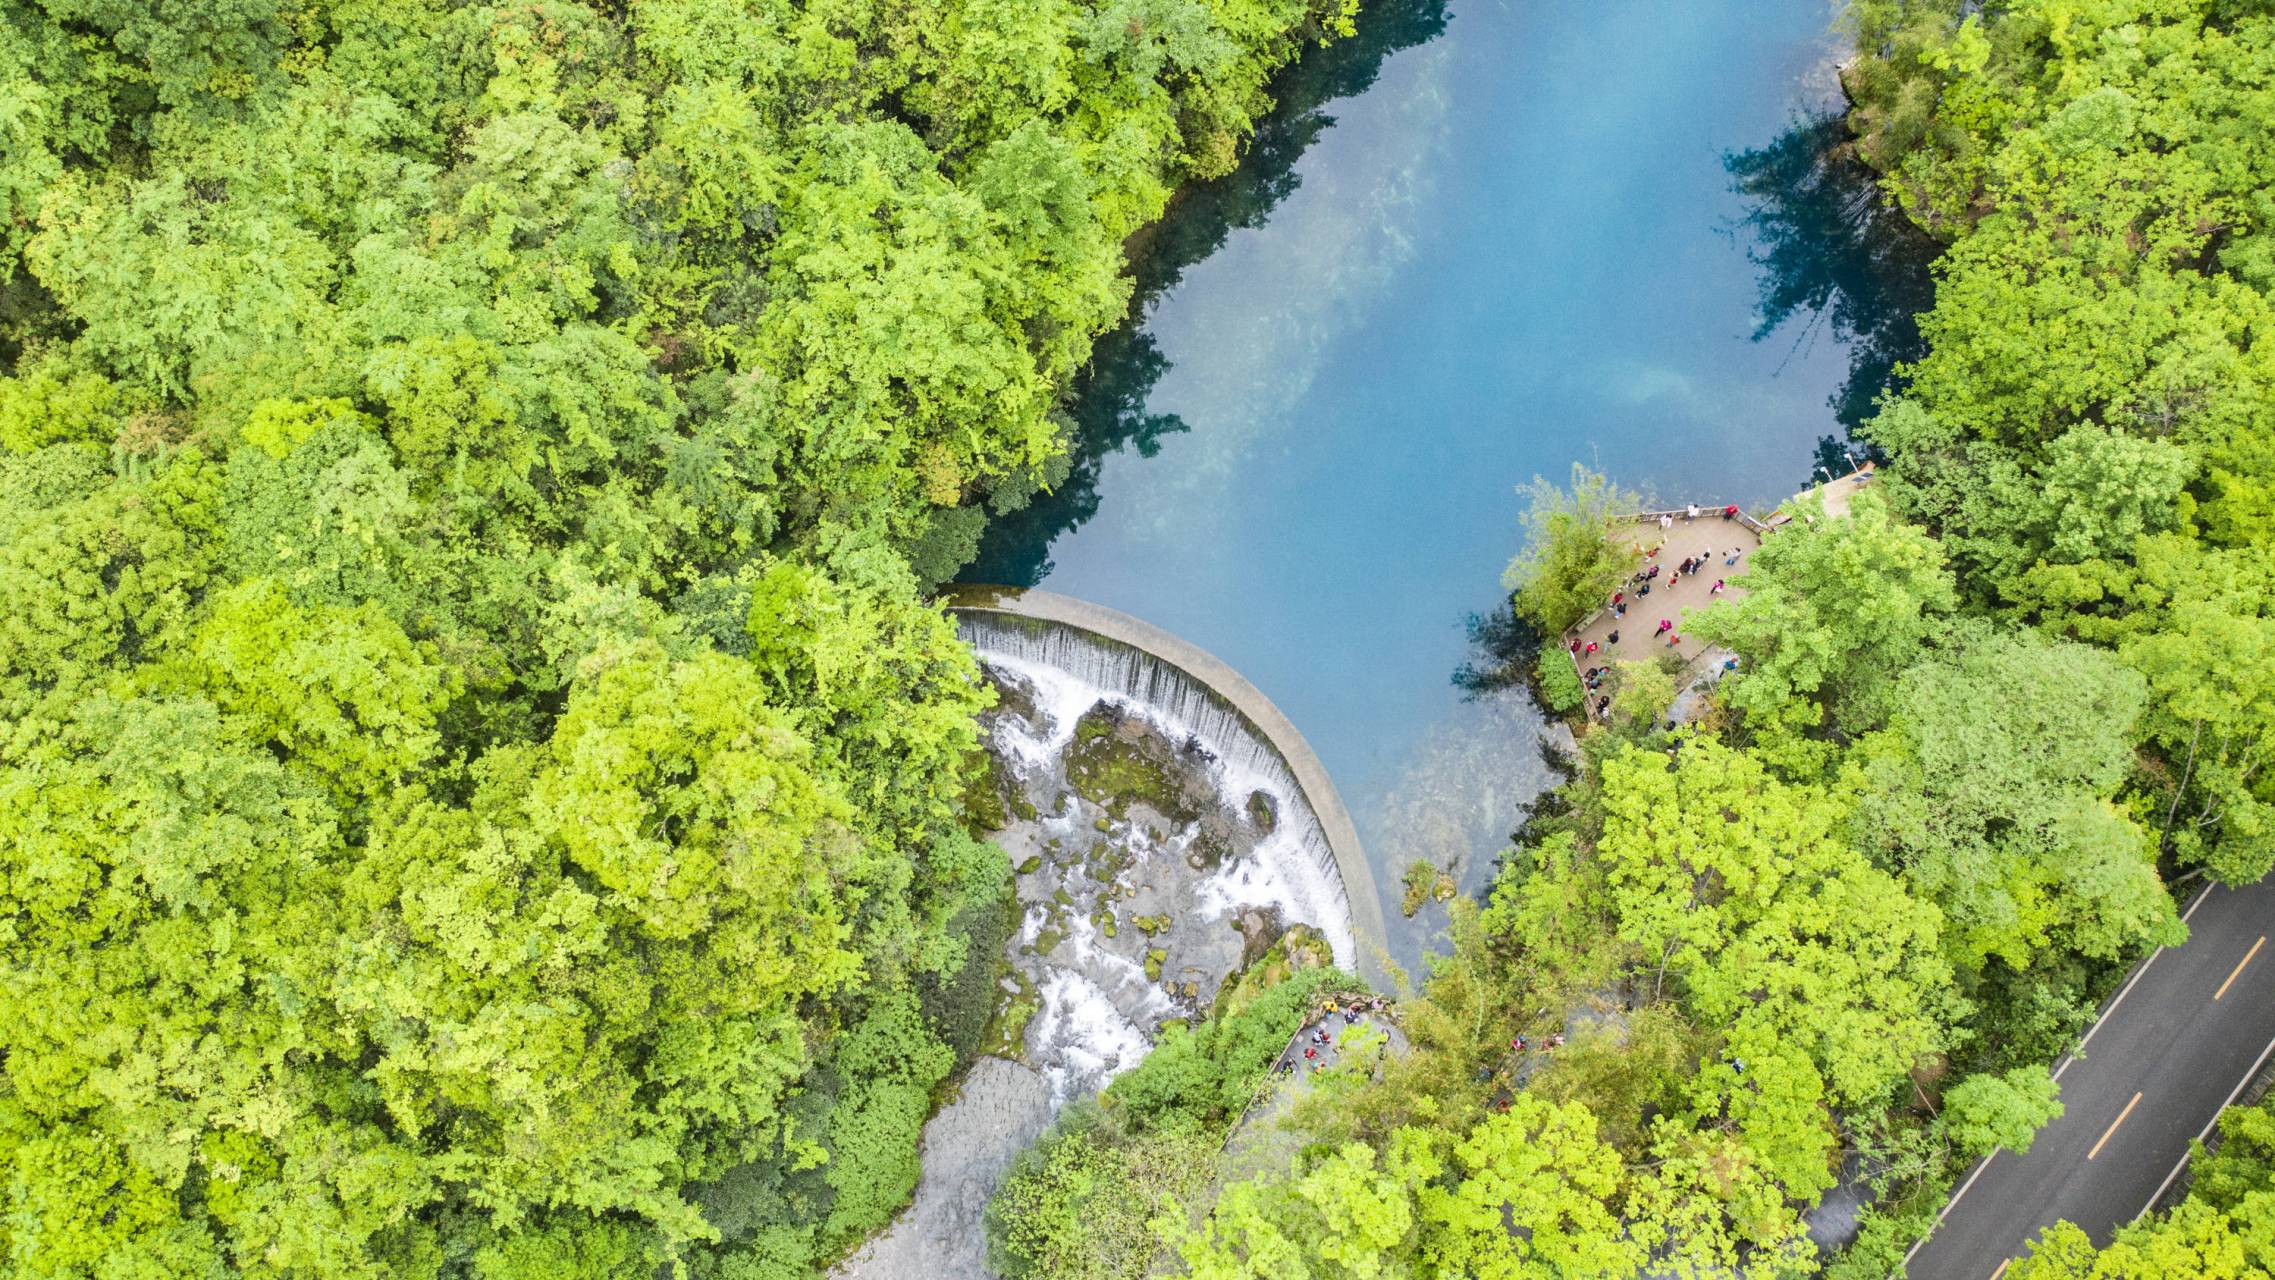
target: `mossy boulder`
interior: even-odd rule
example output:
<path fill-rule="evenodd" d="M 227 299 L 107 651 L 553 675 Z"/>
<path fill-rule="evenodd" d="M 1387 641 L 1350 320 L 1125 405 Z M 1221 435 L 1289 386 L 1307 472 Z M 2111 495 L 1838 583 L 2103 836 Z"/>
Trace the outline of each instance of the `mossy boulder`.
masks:
<path fill-rule="evenodd" d="M 1450 900 L 1458 891 L 1457 883 L 1452 875 L 1428 861 L 1419 859 L 1409 864 L 1402 876 L 1401 910 L 1403 915 L 1411 919 L 1426 902 L 1442 902 Z"/>
<path fill-rule="evenodd" d="M 1144 970 L 1149 981 L 1160 981 L 1167 958 L 1167 950 L 1160 948 L 1149 948 L 1145 954 Z"/>
<path fill-rule="evenodd" d="M 976 838 L 986 838 L 1009 827 L 1012 810 L 1010 800 L 1013 783 L 997 758 L 985 748 L 976 748 L 966 755 L 963 766 L 959 808 L 965 828 Z"/>
<path fill-rule="evenodd" d="M 1225 835 L 1211 828 L 1210 824 L 1204 823 L 1186 850 L 1185 861 L 1194 872 L 1212 873 L 1218 869 L 1232 850 L 1231 842 Z"/>
<path fill-rule="evenodd" d="M 1014 676 L 1008 676 L 993 667 L 982 667 L 984 678 L 996 695 L 996 705 L 984 715 L 1013 715 L 1034 724 L 1038 719 L 1033 687 L 1027 680 Z"/>
<path fill-rule="evenodd" d="M 1033 984 L 1024 974 L 1012 969 L 999 985 L 1000 995 L 980 1039 L 978 1053 L 1018 1060 L 1024 1053 L 1024 1036 L 1028 1024 L 1040 1008 L 1040 1001 Z"/>
<path fill-rule="evenodd" d="M 1267 836 L 1275 832 L 1279 819 L 1278 805 L 1273 797 L 1260 789 L 1250 793 L 1244 805 L 1245 814 L 1259 835 Z"/>
<path fill-rule="evenodd" d="M 1194 822 L 1214 801 L 1204 770 L 1184 758 L 1178 747 L 1142 719 L 1102 702 L 1083 715 L 1064 757 L 1066 775 L 1075 792 L 1117 819 L 1125 816 L 1132 803 L 1141 803 L 1175 823 Z"/>
<path fill-rule="evenodd" d="M 1235 1016 L 1265 992 L 1306 970 L 1333 967 L 1332 949 L 1325 936 L 1311 926 L 1298 924 L 1279 932 L 1257 957 L 1219 986 L 1212 1016 L 1220 1019 Z M 1268 926 L 1276 922 L 1276 912 L 1261 922 L 1235 921 L 1236 926 L 1242 926 L 1246 936 L 1257 922 Z"/>

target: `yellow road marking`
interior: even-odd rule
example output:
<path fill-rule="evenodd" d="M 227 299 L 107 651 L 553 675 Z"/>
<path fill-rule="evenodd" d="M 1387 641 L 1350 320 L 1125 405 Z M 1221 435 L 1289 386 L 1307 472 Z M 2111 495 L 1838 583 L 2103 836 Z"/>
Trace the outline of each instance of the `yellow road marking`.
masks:
<path fill-rule="evenodd" d="M 2141 1092 L 2136 1092 L 2121 1113 L 2105 1132 L 2086 1157 L 2089 1161 L 2095 1158 L 2117 1129 L 2129 1115 L 2142 1097 Z"/>
<path fill-rule="evenodd" d="M 1990 1276 L 1988 1280 L 1999 1280 L 2007 1270 L 2011 1263 L 2011 1258 L 2000 1263 L 1998 1267 Z"/>
<path fill-rule="evenodd" d="M 2213 998 L 2214 1002 L 2220 1000 L 2232 984 L 2259 951 L 2266 941 L 2265 935 L 2262 935 L 2221 985 Z"/>

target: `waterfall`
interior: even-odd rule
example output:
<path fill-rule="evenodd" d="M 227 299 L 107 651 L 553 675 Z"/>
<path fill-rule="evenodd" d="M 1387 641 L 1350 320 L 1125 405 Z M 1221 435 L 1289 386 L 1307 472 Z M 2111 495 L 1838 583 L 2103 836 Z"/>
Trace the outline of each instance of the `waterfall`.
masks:
<path fill-rule="evenodd" d="M 1277 750 L 1225 699 L 1175 665 L 1128 644 L 1053 621 L 961 609 L 956 615 L 959 632 L 986 664 L 1022 678 L 1037 688 L 1039 708 L 1050 716 L 1049 740 L 1034 745 L 1055 752 L 1069 745 L 1079 717 L 1100 700 L 1147 719 L 1168 736 L 1207 759 L 1221 800 L 1237 811 L 1251 792 L 1264 792 L 1278 813 L 1272 834 L 1258 845 L 1252 857 L 1225 865 L 1208 887 L 1222 913 L 1250 905 L 1279 907 L 1287 921 L 1312 924 L 1328 939 L 1338 964 L 1349 969 L 1356 961 L 1349 896 L 1329 841 L 1302 788 Z"/>

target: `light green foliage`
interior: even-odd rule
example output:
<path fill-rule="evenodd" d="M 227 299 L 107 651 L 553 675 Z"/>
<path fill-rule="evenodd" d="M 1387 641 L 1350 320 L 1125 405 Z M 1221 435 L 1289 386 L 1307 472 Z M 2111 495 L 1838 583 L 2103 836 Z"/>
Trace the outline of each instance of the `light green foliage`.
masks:
<path fill-rule="evenodd" d="M 2275 1192 L 2275 1102 L 2248 1107 L 2231 1107 L 2220 1115 L 2217 1146 L 2208 1151 L 2199 1146 L 2191 1169 L 2190 1196 L 2232 1211 L 2255 1193 Z"/>
<path fill-rule="evenodd" d="M 1528 1093 L 1551 1101 L 1584 1104 L 1606 1141 L 1630 1156 L 1644 1149 L 1646 1116 L 1679 1111 L 1698 1055 L 1698 1035 L 1676 1010 L 1662 1004 L 1639 1009 L 1625 1017 L 1622 1025 L 1599 1024 L 1576 1032 L 1527 1083 Z"/>
<path fill-rule="evenodd" d="M 1348 977 L 1327 969 L 1303 969 L 1194 1028 L 1172 1025 L 1142 1063 L 1116 1077 L 1098 1101 L 1072 1106 L 1046 1137 L 1020 1155 L 987 1207 L 987 1254 L 994 1269 L 1015 1280 L 1141 1278 L 1168 1260 L 1157 1216 L 1179 1219 L 1215 1172 L 1215 1157 L 1227 1133 L 1325 989 L 1348 986 Z"/>
<path fill-rule="evenodd" d="M 1192 1280 L 1390 1280 L 1418 1274 L 1413 1260 L 1422 1226 L 1415 1199 L 1417 1186 L 1439 1175 L 1445 1164 L 1429 1131 L 1401 1130 L 1381 1155 L 1363 1143 L 1345 1143 L 1284 1180 L 1238 1183 L 1224 1190 L 1204 1230 L 1180 1235 L 1177 1246 Z"/>
<path fill-rule="evenodd" d="M 2157 813 L 2160 853 L 2241 883 L 2275 863 L 2270 772 L 2260 765 L 2271 703 L 2254 682 L 2267 668 L 2264 574 L 2251 573 L 2275 546 L 2275 461 L 2264 411 L 2275 375 L 2263 334 L 2275 319 L 2266 291 L 2275 284 L 2275 106 L 2264 85 L 2275 50 L 2275 20 L 2205 0 L 2036 0 L 1965 17 L 1944 0 L 1875 0 L 1857 7 L 1863 56 L 1849 76 L 1869 156 L 1887 172 L 1889 190 L 1954 244 L 1942 265 L 1935 309 L 1921 321 L 1931 351 L 1870 431 L 1893 458 L 1889 492 L 1909 514 L 1935 528 L 1978 601 L 2118 650 L 2151 681 L 2143 732 L 2160 760 L 2135 783 L 2139 810 Z"/>
<path fill-rule="evenodd" d="M 989 1204 L 990 1262 L 1007 1280 L 1137 1280 L 1156 1273 L 1170 1260 L 1166 1242 L 1155 1221 L 1164 1215 L 1181 1216 L 1181 1206 L 1200 1196 L 1211 1173 L 1221 1138 L 1214 1130 L 1179 1126 L 1130 1133 L 1120 1127 L 1120 1118 L 1089 1104 L 1075 1104 L 1042 1142 L 1022 1154 Z"/>
<path fill-rule="evenodd" d="M 1942 540 L 1976 611 L 2113 650 L 1970 634 L 1903 679 L 1897 712 L 1850 760 L 1866 790 L 1856 833 L 1950 912 L 1954 957 L 1980 971 L 1989 1042 L 1971 1056 L 2012 1063 L 2002 1044 L 2029 1043 L 2032 1057 L 2075 1032 L 2093 957 L 2112 975 L 2126 955 L 2181 936 L 2156 868 L 2193 865 L 2231 883 L 2256 879 L 2275 861 L 2269 818 L 2270 600 L 2265 589 L 2275 471 L 2267 420 L 2272 269 L 2275 19 L 2258 9 L 2201 0 L 2047 0 L 1983 7 L 1938 0 L 1865 0 L 1853 9 L 1862 55 L 1846 74 L 1866 157 L 1884 171 L 1887 191 L 1951 245 L 1923 331 L 1930 350 L 1869 430 L 1890 457 L 1889 496 Z M 2011 1277 L 2264 1276 L 2275 1263 L 2269 1200 L 2246 1179 L 2125 1230 L 2103 1251 L 2066 1223 L 2046 1233 Z M 2035 1066 L 1964 1079 L 1945 1094 L 1952 1135 L 1970 1150 L 2014 1140 L 2052 1103 Z"/>
<path fill-rule="evenodd" d="M 1117 1077 L 1105 1095 L 1110 1106 L 1127 1108 L 1136 1126 L 1224 1123 L 1237 1118 L 1254 1091 L 1262 1072 L 1273 1064 L 1295 1029 L 1308 1015 L 1321 989 L 1350 980 L 1328 969 L 1308 969 L 1274 985 L 1236 1011 L 1193 1027 L 1168 1027 L 1156 1048 L 1137 1069 Z"/>
<path fill-rule="evenodd" d="M 347 798 L 375 795 L 427 762 L 440 745 L 435 720 L 453 691 L 454 675 L 419 650 L 378 606 L 298 608 L 272 580 L 252 579 L 216 596 L 190 645 L 188 686 L 202 690 L 225 714 L 245 720 L 245 737 L 266 743 L 327 779 Z"/>
<path fill-rule="evenodd" d="M 1290 1038 L 1319 1002 L 1323 990 L 1349 985 L 1350 979 L 1324 967 L 1297 971 L 1195 1027 L 1171 1026 L 1139 1065 L 1117 1077 L 1098 1101 L 1071 1107 L 1050 1134 L 1021 1155 L 988 1205 L 990 1264 L 1012 1280 L 1098 1280 L 1154 1274 L 1167 1258 L 1159 1217 L 1179 1218 L 1213 1175 L 1215 1156 Z"/>
<path fill-rule="evenodd" d="M 2064 1107 L 2058 1100 L 2059 1086 L 2045 1069 L 2033 1066 L 2015 1068 L 2001 1075 L 1983 1074 L 1968 1077 L 1944 1092 L 1944 1120 L 1952 1138 L 1962 1152 L 1970 1156 L 1983 1156 L 1998 1148 L 2021 1154 L 2029 1150 L 2037 1130 L 2061 1116 Z"/>
<path fill-rule="evenodd" d="M 2212 1280 L 2262 1280 L 2275 1271 L 2275 1194 L 2263 1192 L 2235 1212 L 2224 1212 L 2192 1197 L 2170 1215 L 2124 1227 L 2110 1246 L 2097 1252 L 2084 1232 L 2066 1221 L 2045 1230 L 2031 1245 L 2029 1254 L 2009 1271 L 2020 1280 L 2158 1280 L 2175 1275 Z"/>
<path fill-rule="evenodd" d="M 1560 488 L 1539 477 L 1519 491 L 1527 498 L 1525 547 L 1504 572 L 1504 585 L 1513 592 L 1516 612 L 1546 636 L 1556 636 L 1607 603 L 1612 592 L 1631 570 L 1632 553 L 1611 538 L 1618 521 L 1639 511 L 1642 500 L 1617 488 L 1605 477 L 1574 464 L 1569 489 Z"/>
<path fill-rule="evenodd" d="M 1953 581 L 1938 544 L 1923 531 L 1894 518 L 1875 490 L 1857 494 L 1846 518 L 1830 519 L 1808 508 L 1754 552 L 1741 580 L 1749 593 L 1741 599 L 1724 600 L 1695 617 L 1687 628 L 1695 637 L 1736 650 L 1745 662 L 1721 684 L 1724 701 L 1768 725 L 1804 728 L 1817 724 L 1821 699 L 1842 724 L 1871 724 L 1883 713 L 1888 686 L 1934 631 L 1938 616 L 1956 604 Z"/>
<path fill-rule="evenodd" d="M 1679 1280 L 1715 1280 L 1738 1271 L 1781 1279 L 1811 1274 L 1815 1253 L 1799 1215 L 1788 1208 L 1779 1187 L 1746 1142 L 1730 1135 L 1689 1133 L 1663 1125 L 1653 1144 L 1655 1167 L 1638 1180 L 1628 1206 L 1638 1241 L 1653 1252 L 1655 1262 Z"/>
<path fill-rule="evenodd" d="M 0 945 L 10 979 L 0 1006 L 0 1248 L 28 1275 L 522 1280 L 688 1274 L 803 1280 L 888 1218 L 914 1185 L 918 1126 L 983 1027 L 1007 923 L 1004 855 L 964 834 L 956 806 L 987 691 L 948 619 L 918 595 L 970 558 L 989 503 L 1017 505 L 1065 465 L 1060 396 L 1128 298 L 1122 247 L 1183 183 L 1230 168 L 1277 68 L 1306 43 L 1350 31 L 1348 0 L 993 0 L 519 5 L 33 0 L 0 13 L 0 720 Z M 1163 1112 L 1218 1115 L 1256 1052 L 1243 1030 L 1162 1077 Z M 1171 1145 L 1160 1158 L 1180 1178 L 1202 1163 Z"/>
<path fill-rule="evenodd" d="M 1623 1227 L 1616 1209 L 1623 1173 L 1617 1153 L 1597 1139 L 1594 1117 L 1582 1105 L 1545 1103 L 1527 1094 L 1513 1100 L 1509 1111 L 1492 1116 L 1469 1132 L 1452 1150 L 1453 1185 L 1424 1187 L 1418 1197 L 1424 1222 L 1423 1256 L 1432 1273 L 1474 1276 L 1482 1280 L 1558 1280 L 1565 1277 L 1619 1277 L 1633 1274 L 1642 1260 L 1642 1249 Z"/>
<path fill-rule="evenodd" d="M 2140 594 L 2155 600 L 2118 644 L 2122 658 L 2147 678 L 2150 696 L 2142 727 L 2167 762 L 2167 788 L 2152 792 L 2165 846 L 2185 861 L 2200 861 L 2223 881 L 2247 884 L 2275 866 L 2275 786 L 2267 766 L 2275 760 L 2275 588 L 2251 568 L 2258 558 L 2247 553 L 2212 551 L 2169 538 L 2145 541 L 2140 558 Z"/>
<path fill-rule="evenodd" d="M 2184 936 L 2155 868 L 2150 835 L 2109 800 L 2131 766 L 2132 729 L 2145 698 L 2141 679 L 2103 651 L 2020 632 L 1962 641 L 1956 651 L 1912 668 L 1900 678 L 1889 729 L 1866 740 L 1851 757 L 1848 784 L 1862 797 L 1852 826 L 1858 844 L 1902 868 L 1915 889 L 1944 909 L 1953 958 L 1976 968 L 1992 955 L 2021 970 L 2048 947 L 2108 960 L 2144 945 L 2176 942 Z"/>
<path fill-rule="evenodd" d="M 1611 711 L 1615 722 L 1631 730 L 1656 728 L 1677 697 L 1676 679 L 1653 660 L 1628 660 L 1617 663 Z"/>
<path fill-rule="evenodd" d="M 1709 738 L 1684 740 L 1671 766 L 1662 754 L 1630 748 L 1604 764 L 1605 826 L 1598 847 L 1621 937 L 1640 949 L 1661 979 L 1682 982 L 1688 1005 L 1735 1040 L 1794 1050 L 1822 1077 L 1825 1096 L 1850 1104 L 1872 1099 L 1938 1044 L 1951 974 L 1940 953 L 1938 913 L 1858 854 L 1840 837 L 1846 806 L 1824 791 L 1778 783 L 1756 761 Z"/>

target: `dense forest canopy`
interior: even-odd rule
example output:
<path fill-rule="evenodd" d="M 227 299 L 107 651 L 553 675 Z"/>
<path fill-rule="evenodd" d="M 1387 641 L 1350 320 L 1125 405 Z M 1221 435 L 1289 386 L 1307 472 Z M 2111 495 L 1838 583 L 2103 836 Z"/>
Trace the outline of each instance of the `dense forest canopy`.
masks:
<path fill-rule="evenodd" d="M 918 594 L 969 557 L 982 525 L 1064 474 L 1060 391 L 1128 299 L 1121 245 L 1184 184 L 1232 166 L 1276 65 L 1349 29 L 1349 0 L 659 0 L 529 3 L 0 1 L 0 568 L 0 1241 L 14 1275 L 92 1277 L 802 1277 L 877 1226 L 906 1198 L 934 1089 L 979 1042 L 1007 918 L 1004 857 L 964 832 L 956 806 L 986 691 L 951 625 Z"/>
<path fill-rule="evenodd" d="M 1122 247 L 1185 184 L 1233 165 L 1278 65 L 1351 27 L 1350 0 L 634 0 L 629 5 L 0 0 L 0 660 L 0 1245 L 14 1274 L 61 1277 L 807 1278 L 887 1220 L 915 1184 L 917 1128 L 981 1039 L 1008 919 L 1008 867 L 959 812 L 988 690 L 926 590 L 970 558 L 982 528 L 1067 476 L 1063 390 L 1130 298 Z M 1405 1051 L 1318 1079 L 1285 1169 L 1220 1168 L 1229 1127 L 1326 973 L 1249 984 L 1023 1157 L 995 1202 L 995 1259 L 1016 1280 L 1187 1270 L 1204 1278 L 1888 1274 L 1974 1155 L 2024 1145 L 2061 1104 L 2048 1070 L 2134 955 L 2179 937 L 2177 887 L 2258 879 L 2275 861 L 2275 203 L 2275 6 L 2253 0 L 1858 0 L 1850 123 L 1892 202 L 1945 245 L 1919 358 L 1864 428 L 1889 465 L 1844 519 L 1802 519 L 1752 556 L 1744 595 L 1688 625 L 1742 658 L 1695 724 L 1669 729 L 1670 673 L 1633 664 L 1480 903 L 1454 902 L 1450 947 L 1399 1012 Z M 2014 1280 L 2266 1276 L 2275 1266 L 2275 1121 L 2237 1111 L 2183 1206 L 2097 1251 L 2072 1227 L 2050 1231 Z M 1541 505 L 1511 586 L 1529 621 L 1553 632 L 1618 580 L 1600 538 L 1618 491 L 1586 476 Z M 1879 1204 L 1844 1257 L 1818 1257 L 1799 1214 L 1862 1153 Z"/>

